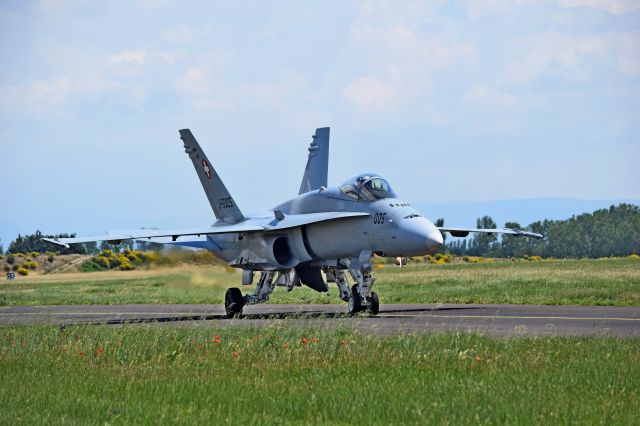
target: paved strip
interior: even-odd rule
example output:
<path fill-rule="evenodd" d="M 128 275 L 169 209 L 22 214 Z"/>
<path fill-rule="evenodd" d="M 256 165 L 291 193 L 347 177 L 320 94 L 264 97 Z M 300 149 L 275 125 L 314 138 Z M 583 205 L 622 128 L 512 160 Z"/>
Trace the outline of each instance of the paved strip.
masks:
<path fill-rule="evenodd" d="M 346 307 L 342 305 L 266 305 L 246 306 L 243 318 L 230 320 L 225 317 L 223 307 L 219 305 L 88 305 L 21 307 L 0 307 L 0 325 L 19 325 L 42 324 L 60 325 L 89 324 L 107 324 L 116 325 L 150 323 L 161 325 L 193 326 L 202 327 L 266 326 L 273 325 L 330 328 L 338 326 L 379 334 L 441 332 L 476 332 L 493 336 L 595 336 L 640 337 L 640 307 L 563 306 L 513 305 L 481 305 L 477 304 L 459 305 L 443 304 L 383 305 L 377 318 L 364 315 L 351 317 L 346 314 Z"/>

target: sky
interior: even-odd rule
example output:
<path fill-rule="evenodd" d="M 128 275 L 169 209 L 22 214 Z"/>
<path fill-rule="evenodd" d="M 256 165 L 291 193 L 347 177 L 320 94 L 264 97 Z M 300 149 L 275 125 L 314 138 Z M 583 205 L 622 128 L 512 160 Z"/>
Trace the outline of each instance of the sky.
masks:
<path fill-rule="evenodd" d="M 297 194 L 308 150 L 315 127 L 331 126 L 330 185 L 367 170 L 385 176 L 403 199 L 413 202 L 478 202 L 546 197 L 601 200 L 640 199 L 640 1 L 620 0 L 293 1 L 208 1 L 136 0 L 100 2 L 84 0 L 3 1 L 0 7 L 0 236 L 5 247 L 20 232 L 76 232 L 87 235 L 118 228 L 203 226 L 213 221 L 211 210 L 179 139 L 178 129 L 191 128 L 244 213 L 262 212 Z"/>

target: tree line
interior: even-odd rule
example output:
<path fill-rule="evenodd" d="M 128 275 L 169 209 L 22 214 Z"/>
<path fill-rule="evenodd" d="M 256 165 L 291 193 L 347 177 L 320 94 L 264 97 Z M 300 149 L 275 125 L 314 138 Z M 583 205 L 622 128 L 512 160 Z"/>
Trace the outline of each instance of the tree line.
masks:
<path fill-rule="evenodd" d="M 534 222 L 523 228 L 516 222 L 505 222 L 505 228 L 522 229 L 544 235 L 543 239 L 534 239 L 504 235 L 500 239 L 497 235 L 479 234 L 467 239 L 452 241 L 446 245 L 451 254 L 492 257 L 513 257 L 534 256 L 562 258 L 578 258 L 585 257 L 594 258 L 616 256 L 626 256 L 640 252 L 640 206 L 625 203 L 575 216 L 565 220 L 545 220 Z M 489 215 L 477 219 L 477 227 L 484 229 L 497 227 L 495 222 Z"/>

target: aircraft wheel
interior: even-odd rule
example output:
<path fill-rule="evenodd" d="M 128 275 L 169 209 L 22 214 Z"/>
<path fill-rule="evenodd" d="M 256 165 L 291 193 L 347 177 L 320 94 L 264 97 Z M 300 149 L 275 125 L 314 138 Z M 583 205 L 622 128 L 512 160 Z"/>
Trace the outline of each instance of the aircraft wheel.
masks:
<path fill-rule="evenodd" d="M 359 312 L 362 310 L 362 306 L 360 296 L 357 290 L 357 285 L 354 284 L 348 301 L 348 310 L 349 314 L 354 314 Z"/>
<path fill-rule="evenodd" d="M 378 293 L 372 292 L 370 297 L 369 300 L 369 305 L 367 309 L 372 315 L 377 315 L 379 312 L 379 298 L 377 294 Z"/>
<path fill-rule="evenodd" d="M 244 298 L 239 288 L 229 288 L 225 295 L 225 309 L 227 317 L 232 318 L 242 313 L 245 302 Z"/>

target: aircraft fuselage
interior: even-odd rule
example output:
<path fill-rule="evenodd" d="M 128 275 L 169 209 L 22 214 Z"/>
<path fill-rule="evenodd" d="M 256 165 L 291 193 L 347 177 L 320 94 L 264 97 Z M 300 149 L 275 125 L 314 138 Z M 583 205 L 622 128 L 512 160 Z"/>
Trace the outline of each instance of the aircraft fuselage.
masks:
<path fill-rule="evenodd" d="M 274 208 L 286 215 L 292 215 L 333 211 L 366 213 L 370 215 L 315 223 L 282 231 L 264 232 L 245 234 L 241 233 L 211 236 L 211 240 L 219 250 L 213 250 L 233 266 L 257 270 L 288 269 L 306 263 L 316 266 L 336 266 L 337 259 L 358 256 L 364 249 L 385 257 L 416 256 L 431 253 L 443 244 L 442 235 L 432 222 L 407 203 L 397 198 L 388 198 L 370 201 L 354 199 L 346 195 L 337 187 L 308 191 Z"/>

